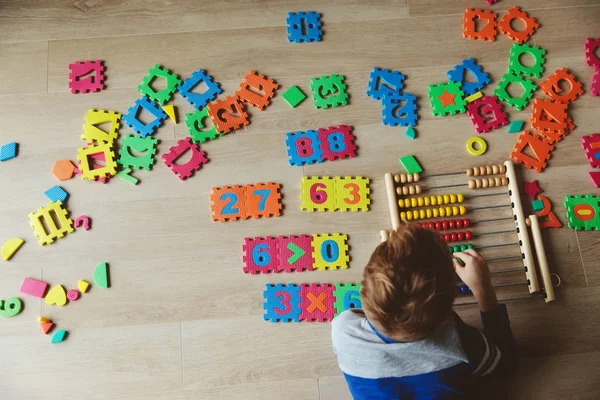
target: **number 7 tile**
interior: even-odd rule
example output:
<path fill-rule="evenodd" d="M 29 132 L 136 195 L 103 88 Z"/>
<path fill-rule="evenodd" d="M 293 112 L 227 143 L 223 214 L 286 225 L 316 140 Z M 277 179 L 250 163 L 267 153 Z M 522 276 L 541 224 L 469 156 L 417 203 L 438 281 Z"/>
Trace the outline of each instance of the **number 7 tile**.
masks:
<path fill-rule="evenodd" d="M 362 177 L 335 177 L 335 186 L 336 192 L 335 196 L 336 202 L 336 208 L 342 211 L 369 211 L 370 199 L 369 179 Z"/>
<path fill-rule="evenodd" d="M 262 217 L 267 218 L 274 216 L 280 216 L 282 207 L 281 202 L 281 195 L 280 191 L 281 185 L 277 183 L 267 182 L 269 183 L 259 183 L 246 185 L 246 213 L 247 217 L 256 218 Z"/>

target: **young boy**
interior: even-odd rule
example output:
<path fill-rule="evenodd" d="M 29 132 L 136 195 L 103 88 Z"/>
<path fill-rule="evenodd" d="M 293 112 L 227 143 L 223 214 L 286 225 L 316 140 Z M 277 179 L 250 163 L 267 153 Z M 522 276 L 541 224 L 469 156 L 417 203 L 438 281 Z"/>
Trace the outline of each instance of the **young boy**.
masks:
<path fill-rule="evenodd" d="M 518 360 L 507 313 L 505 306 L 498 303 L 491 281 L 488 267 L 482 257 L 472 250 L 456 253 L 452 258 L 437 232 L 407 224 L 389 235 L 389 240 L 377 246 L 365 268 L 361 285 L 362 310 L 347 310 L 334 319 L 332 325 L 332 342 L 339 364 L 355 400 L 398 399 L 457 399 L 470 398 L 475 377 L 508 376 L 514 373 Z M 471 289 L 481 311 L 483 333 L 464 323 L 452 309 L 457 283 L 456 274 Z"/>

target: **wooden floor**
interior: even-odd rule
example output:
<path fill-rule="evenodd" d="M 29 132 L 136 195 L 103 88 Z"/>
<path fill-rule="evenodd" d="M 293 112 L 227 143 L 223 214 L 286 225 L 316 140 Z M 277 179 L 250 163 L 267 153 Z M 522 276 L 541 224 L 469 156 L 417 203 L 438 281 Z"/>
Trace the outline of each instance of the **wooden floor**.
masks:
<path fill-rule="evenodd" d="M 262 320 L 262 290 L 268 282 L 358 282 L 370 252 L 378 242 L 380 229 L 390 227 L 382 176 L 387 171 L 400 171 L 398 156 L 415 154 L 429 174 L 506 160 L 517 137 L 501 129 L 488 134 L 489 152 L 475 160 L 464 151 L 465 141 L 475 133 L 467 116 L 433 117 L 427 100 L 427 85 L 446 80 L 445 72 L 465 58 L 475 57 L 495 80 L 484 92 L 490 93 L 506 69 L 511 42 L 503 36 L 493 43 L 465 40 L 461 35 L 463 9 L 484 6 L 484 1 L 403 0 L 303 2 L 285 0 L 207 1 L 0 0 L 0 143 L 19 141 L 19 158 L 0 164 L 0 242 L 17 235 L 27 242 L 11 262 L 1 264 L 0 297 L 22 296 L 26 309 L 17 317 L 0 320 L 0 398 L 8 400 L 56 399 L 63 396 L 114 400 L 185 399 L 350 399 L 330 345 L 330 325 L 314 323 L 271 324 Z M 207 69 L 230 95 L 250 68 L 276 79 L 284 89 L 295 84 L 310 94 L 310 77 L 334 73 L 346 75 L 350 96 L 349 106 L 326 110 L 315 110 L 310 99 L 292 110 L 278 94 L 265 112 L 250 111 L 253 123 L 242 131 L 203 145 L 211 161 L 197 175 L 182 184 L 159 160 L 151 173 L 136 173 L 142 183 L 136 187 L 115 178 L 107 186 L 75 179 L 60 183 L 71 195 L 67 205 L 74 217 L 85 213 L 94 220 L 90 232 L 79 231 L 43 248 L 36 243 L 26 215 L 48 202 L 42 192 L 57 183 L 50 171 L 55 160 L 75 158 L 84 114 L 89 107 L 124 111 L 140 96 L 135 87 L 156 62 L 185 77 L 198 68 Z M 576 232 L 565 227 L 544 233 L 552 270 L 563 278 L 555 303 L 546 305 L 542 300 L 509 303 L 509 311 L 523 359 L 518 377 L 496 394 L 499 399 L 600 399 L 600 261 L 598 232 Z M 599 99 L 588 95 L 591 69 L 584 64 L 584 38 L 599 36 L 600 0 L 522 0 L 519 4 L 541 23 L 532 41 L 547 50 L 546 76 L 557 68 L 568 67 L 585 83 L 586 93 L 569 110 L 578 128 L 557 145 L 545 173 L 522 172 L 523 179 L 537 179 L 565 226 L 564 194 L 598 193 L 587 180 L 587 164 L 580 146 L 581 136 L 598 130 Z M 343 231 L 349 235 L 352 261 L 349 270 L 258 276 L 242 274 L 241 251 L 243 237 Z M 222 224 L 210 220 L 209 193 L 212 186 L 275 181 L 283 184 L 283 217 Z M 363 175 L 372 179 L 372 207 L 369 213 L 305 213 L 299 207 L 299 183 L 302 175 Z M 288 166 L 284 133 L 341 124 L 354 125 L 359 149 L 358 158 L 301 167 Z M 418 140 L 404 138 L 404 129 L 382 126 L 379 103 L 365 96 L 369 72 L 375 66 L 400 70 L 407 75 L 405 89 L 419 96 Z M 26 276 L 73 288 L 79 279 L 91 280 L 94 266 L 102 261 L 110 262 L 113 286 L 108 290 L 95 287 L 79 301 L 60 309 L 19 293 L 20 284 Z M 68 91 L 68 62 L 89 59 L 105 59 L 108 88 L 98 94 L 74 95 Z M 316 10 L 323 14 L 325 36 L 322 43 L 288 44 L 285 25 L 287 11 Z M 39 332 L 38 315 L 50 316 L 58 326 L 71 332 L 67 342 L 54 346 Z M 167 122 L 158 132 L 160 155 L 188 132 L 185 124 Z M 459 312 L 468 322 L 479 323 L 476 308 L 460 308 Z M 191 109 L 180 96 L 174 97 L 181 118 Z M 491 8 L 503 14 L 513 3 L 502 0 Z M 511 119 L 529 119 L 531 109 L 510 113 Z M 522 273 L 503 279 L 524 280 Z"/>

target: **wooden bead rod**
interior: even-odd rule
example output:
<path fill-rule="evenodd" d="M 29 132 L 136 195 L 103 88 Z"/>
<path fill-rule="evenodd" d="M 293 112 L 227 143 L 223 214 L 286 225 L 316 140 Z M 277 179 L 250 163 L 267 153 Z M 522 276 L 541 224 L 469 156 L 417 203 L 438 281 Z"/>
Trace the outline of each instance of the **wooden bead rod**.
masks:
<path fill-rule="evenodd" d="M 498 261 L 516 259 L 521 259 L 521 256 L 503 256 L 503 257 L 485 258 L 485 261 L 488 262 Z M 521 270 L 524 270 L 524 268 L 521 268 Z"/>
<path fill-rule="evenodd" d="M 507 230 L 490 232 L 476 233 L 472 234 L 473 237 L 477 237 L 481 236 L 497 234 L 506 233 L 513 233 L 515 232 L 514 228 L 513 230 Z"/>
<path fill-rule="evenodd" d="M 472 211 L 485 209 L 502 208 L 507 207 L 511 207 L 511 204 L 505 204 L 503 205 L 485 206 L 475 207 L 471 207 L 470 210 Z"/>
<path fill-rule="evenodd" d="M 525 269 L 521 267 L 522 268 L 516 268 L 503 270 L 493 271 L 489 273 L 492 275 L 498 275 L 508 273 L 520 272 L 524 272 L 525 270 Z"/>
<path fill-rule="evenodd" d="M 429 178 L 445 176 L 458 175 L 466 174 L 468 176 L 474 176 L 493 175 L 504 174 L 506 171 L 506 167 L 502 164 L 498 164 L 494 165 L 490 165 L 473 167 L 469 168 L 464 171 L 456 172 L 443 173 L 433 174 L 427 174 L 419 175 L 415 181 L 414 179 L 414 174 L 395 174 L 400 177 L 399 180 L 402 180 L 402 176 L 408 177 L 409 175 L 413 175 L 412 179 L 416 182 L 421 178 Z"/>
<path fill-rule="evenodd" d="M 489 219 L 481 220 L 476 220 L 470 222 L 473 224 L 479 223 L 478 224 L 489 222 L 494 222 L 504 220 L 513 220 L 513 217 L 502 217 L 498 218 Z"/>
<path fill-rule="evenodd" d="M 507 243 L 488 245 L 473 247 L 476 249 L 492 248 L 497 247 L 504 247 L 508 246 L 519 245 L 519 242 L 510 242 L 512 243 Z"/>

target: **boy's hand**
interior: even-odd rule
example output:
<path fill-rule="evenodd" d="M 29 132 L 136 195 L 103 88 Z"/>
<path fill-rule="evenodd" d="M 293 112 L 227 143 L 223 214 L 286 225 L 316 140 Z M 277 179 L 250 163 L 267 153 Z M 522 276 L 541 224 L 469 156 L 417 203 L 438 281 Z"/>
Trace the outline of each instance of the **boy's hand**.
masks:
<path fill-rule="evenodd" d="M 454 258 L 453 260 L 455 272 L 463 282 L 470 288 L 482 311 L 490 311 L 496 308 L 498 304 L 495 291 L 492 285 L 488 266 L 484 259 L 473 249 L 469 249 L 464 252 L 457 252 L 453 253 Z M 463 260 L 464 265 L 461 265 L 457 259 Z"/>

